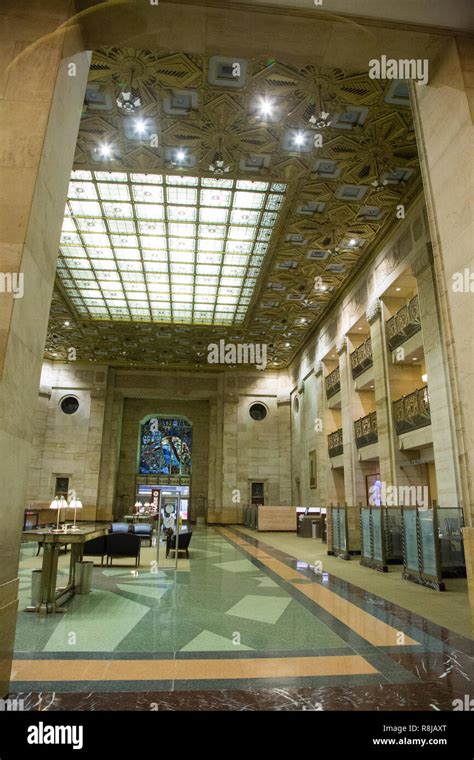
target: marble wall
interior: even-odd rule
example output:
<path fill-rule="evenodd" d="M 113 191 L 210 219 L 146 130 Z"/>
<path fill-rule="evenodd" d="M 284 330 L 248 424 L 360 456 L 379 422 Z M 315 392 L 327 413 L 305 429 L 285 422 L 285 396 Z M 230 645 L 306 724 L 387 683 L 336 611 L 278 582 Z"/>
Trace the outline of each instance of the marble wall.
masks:
<path fill-rule="evenodd" d="M 33 456 L 28 479 L 28 500 L 49 500 L 53 495 L 55 476 L 66 476 L 84 503 L 95 508 L 97 520 L 119 517 L 134 503 L 139 421 L 148 414 L 184 415 L 193 423 L 192 511 L 198 497 L 205 497 L 208 521 L 213 522 L 240 522 L 242 507 L 250 502 L 251 481 L 264 482 L 266 504 L 291 504 L 290 451 L 290 424 L 288 378 L 286 372 L 270 372 L 245 369 L 218 371 L 145 371 L 75 363 L 45 362 L 34 418 Z M 75 396 L 80 402 L 79 410 L 73 416 L 61 412 L 60 401 L 67 395 Z M 248 411 L 253 403 L 262 403 L 268 412 L 264 420 L 253 420 Z"/>
<path fill-rule="evenodd" d="M 13 292 L 1 292 L 0 297 L 0 454 L 2 463 L 0 497 L 1 532 L 0 537 L 0 697 L 8 690 L 17 605 L 18 561 L 27 484 L 25 474 L 28 470 L 38 390 L 67 186 L 72 165 L 90 58 L 86 53 L 72 54 L 78 29 L 71 29 L 68 38 L 52 34 L 68 17 L 73 4 L 56 2 L 46 9 L 44 3 L 6 0 L 0 8 L 0 257 L 2 272 L 24 278 L 23 296 L 15 298 Z M 69 77 L 68 63 L 74 63 L 74 78 Z"/>
<path fill-rule="evenodd" d="M 69 488 L 74 489 L 85 507 L 97 507 L 98 482 L 101 459 L 101 452 L 105 406 L 105 393 L 107 381 L 107 367 L 80 367 L 72 363 L 68 365 L 45 362 L 42 373 L 37 413 L 34 420 L 33 457 L 29 472 L 27 500 L 50 501 L 55 494 L 55 477 L 69 477 Z M 73 414 L 65 414 L 61 408 L 61 402 L 67 395 L 78 399 L 79 409 Z"/>

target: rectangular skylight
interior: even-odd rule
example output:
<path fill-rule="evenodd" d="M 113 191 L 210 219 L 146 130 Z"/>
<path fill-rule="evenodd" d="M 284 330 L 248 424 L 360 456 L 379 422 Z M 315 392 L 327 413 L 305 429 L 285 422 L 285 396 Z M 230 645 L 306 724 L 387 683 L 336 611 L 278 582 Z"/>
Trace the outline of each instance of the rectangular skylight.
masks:
<path fill-rule="evenodd" d="M 286 184 L 213 178 L 79 171 L 73 171 L 69 187 L 60 247 L 58 273 L 65 291 L 81 316 L 96 320 L 147 321 L 204 324 L 235 324 L 243 322 L 286 191 Z"/>

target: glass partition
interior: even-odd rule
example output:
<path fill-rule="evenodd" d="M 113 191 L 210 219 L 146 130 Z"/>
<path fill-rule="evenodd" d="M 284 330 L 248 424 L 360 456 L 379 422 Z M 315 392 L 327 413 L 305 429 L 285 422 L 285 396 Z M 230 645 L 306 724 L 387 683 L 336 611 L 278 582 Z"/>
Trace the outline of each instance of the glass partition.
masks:
<path fill-rule="evenodd" d="M 442 578 L 454 576 L 465 577 L 466 572 L 462 541 L 462 528 L 463 524 L 462 513 L 459 508 L 443 508 L 437 507 L 429 509 L 402 507 L 404 578 L 441 591 L 446 589 Z"/>
<path fill-rule="evenodd" d="M 394 509 L 383 507 L 360 507 L 361 565 L 386 572 L 389 564 L 395 564 L 402 562 L 401 545 L 401 513 L 399 508 Z"/>

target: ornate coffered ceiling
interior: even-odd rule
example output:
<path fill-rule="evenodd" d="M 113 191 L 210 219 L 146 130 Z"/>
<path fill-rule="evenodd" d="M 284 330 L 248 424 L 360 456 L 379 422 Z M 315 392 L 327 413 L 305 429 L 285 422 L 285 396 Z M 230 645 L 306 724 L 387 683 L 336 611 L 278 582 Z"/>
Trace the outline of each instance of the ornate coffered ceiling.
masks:
<path fill-rule="evenodd" d="M 75 159 L 74 171 L 90 172 L 94 183 L 106 172 L 156 175 L 216 178 L 210 167 L 227 170 L 219 176 L 235 181 L 267 183 L 268 192 L 279 183 L 287 188 L 263 257 L 250 250 L 249 267 L 255 255 L 256 282 L 249 303 L 234 324 L 217 324 L 210 309 L 209 323 L 191 324 L 150 312 L 143 322 L 92 317 L 71 302 L 71 290 L 58 275 L 51 311 L 46 358 L 66 359 L 68 348 L 74 348 L 78 360 L 151 365 L 162 363 L 178 367 L 206 366 L 207 345 L 221 338 L 229 342 L 267 343 L 270 367 L 285 367 L 309 333 L 331 308 L 331 304 L 396 220 L 395 207 L 402 202 L 407 208 L 420 189 L 419 168 L 409 100 L 403 83 L 370 80 L 366 74 L 307 66 L 299 67 L 270 59 L 243 60 L 218 57 L 204 58 L 179 54 L 162 56 L 146 50 L 108 49 L 93 55 Z M 120 108 L 117 99 L 127 106 L 134 101 L 139 104 L 135 111 Z M 195 254 L 204 247 L 196 228 Z M 321 111 L 329 125 L 316 128 Z M 103 228 L 111 236 L 107 218 L 103 216 Z M 262 113 L 262 103 L 271 106 L 266 115 Z M 104 145 L 111 155 L 104 158 Z"/>

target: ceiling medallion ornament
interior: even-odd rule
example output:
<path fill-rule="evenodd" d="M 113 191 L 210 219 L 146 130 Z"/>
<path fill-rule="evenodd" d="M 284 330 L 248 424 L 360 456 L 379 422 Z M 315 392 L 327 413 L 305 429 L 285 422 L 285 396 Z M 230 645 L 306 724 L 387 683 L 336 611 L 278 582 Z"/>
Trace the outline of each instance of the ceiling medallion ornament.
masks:
<path fill-rule="evenodd" d="M 230 172 L 231 166 L 225 163 L 222 152 L 222 141 L 220 138 L 218 149 L 214 155 L 212 163 L 209 166 L 209 171 L 216 175 L 220 175 Z"/>

